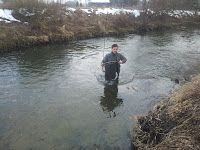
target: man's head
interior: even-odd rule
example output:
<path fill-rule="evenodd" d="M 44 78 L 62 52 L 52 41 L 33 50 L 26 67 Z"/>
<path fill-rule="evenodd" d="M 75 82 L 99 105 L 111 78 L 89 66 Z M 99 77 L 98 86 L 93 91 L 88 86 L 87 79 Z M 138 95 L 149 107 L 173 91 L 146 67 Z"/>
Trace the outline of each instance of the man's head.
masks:
<path fill-rule="evenodd" d="M 118 49 L 118 45 L 117 44 L 113 44 L 112 47 L 112 51 L 115 55 L 117 53 Z"/>

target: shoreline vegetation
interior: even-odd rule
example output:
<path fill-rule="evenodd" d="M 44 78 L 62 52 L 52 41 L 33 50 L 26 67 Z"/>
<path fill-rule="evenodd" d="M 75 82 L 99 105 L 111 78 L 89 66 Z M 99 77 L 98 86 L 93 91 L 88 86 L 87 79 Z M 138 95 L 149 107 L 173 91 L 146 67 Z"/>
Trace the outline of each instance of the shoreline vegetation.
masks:
<path fill-rule="evenodd" d="M 132 150 L 141 149 L 163 150 L 174 149 L 179 149 L 183 150 L 190 149 L 196 149 L 194 150 L 200 149 L 200 87 L 200 75 L 198 75 L 176 92 L 168 99 L 160 102 L 155 105 L 152 110 L 148 115 L 144 116 L 137 116 L 137 126 L 135 129 L 136 134 L 134 136 L 132 140 Z"/>
<path fill-rule="evenodd" d="M 116 36 L 123 35 L 131 33 L 144 33 L 150 31 L 162 30 L 169 29 L 178 29 L 187 27 L 191 27 L 198 28 L 200 25 L 200 15 L 196 14 L 191 15 L 187 14 L 183 16 L 171 15 L 169 13 L 165 13 L 161 12 L 153 13 L 147 9 L 140 10 L 140 15 L 136 16 L 132 13 L 125 13 L 121 12 L 118 14 L 96 14 L 95 11 L 98 8 L 87 8 L 90 13 L 83 12 L 79 6 L 73 11 L 66 9 L 65 5 L 54 3 L 50 3 L 38 2 L 37 0 L 20 2 L 19 0 L 14 3 L 1 5 L 0 9 L 9 9 L 13 10 L 12 14 L 15 19 L 20 20 L 19 22 L 15 21 L 16 22 L 6 23 L 0 20 L 0 52 L 15 51 L 19 50 L 22 48 L 49 43 L 66 42 L 91 38 L 110 36 Z"/>

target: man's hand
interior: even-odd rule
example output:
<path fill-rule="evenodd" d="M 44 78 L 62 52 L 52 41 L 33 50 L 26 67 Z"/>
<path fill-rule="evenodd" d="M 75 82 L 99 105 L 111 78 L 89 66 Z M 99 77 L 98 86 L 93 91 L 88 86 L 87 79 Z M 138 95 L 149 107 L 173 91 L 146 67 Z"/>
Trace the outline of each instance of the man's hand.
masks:
<path fill-rule="evenodd" d="M 121 60 L 117 63 L 122 64 L 123 62 Z"/>
<path fill-rule="evenodd" d="M 101 66 L 104 67 L 106 65 L 103 63 L 101 63 Z"/>

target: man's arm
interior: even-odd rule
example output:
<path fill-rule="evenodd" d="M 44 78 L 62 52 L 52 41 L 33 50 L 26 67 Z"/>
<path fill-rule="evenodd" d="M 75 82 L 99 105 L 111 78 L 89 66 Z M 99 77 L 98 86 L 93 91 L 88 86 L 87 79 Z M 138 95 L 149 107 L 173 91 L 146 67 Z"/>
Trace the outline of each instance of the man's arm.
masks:
<path fill-rule="evenodd" d="M 102 65 L 103 67 L 108 60 L 108 56 L 106 55 L 103 59 L 101 63 L 101 67 Z"/>
<path fill-rule="evenodd" d="M 120 55 L 120 59 L 119 63 L 121 64 L 126 62 L 127 61 L 126 57 L 124 57 L 121 53 Z"/>

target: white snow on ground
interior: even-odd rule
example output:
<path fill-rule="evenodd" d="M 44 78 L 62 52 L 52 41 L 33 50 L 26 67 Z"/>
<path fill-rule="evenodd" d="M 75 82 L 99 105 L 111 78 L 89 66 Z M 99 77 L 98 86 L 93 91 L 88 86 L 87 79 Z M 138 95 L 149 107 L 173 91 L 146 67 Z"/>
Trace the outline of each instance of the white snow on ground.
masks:
<path fill-rule="evenodd" d="M 94 12 L 98 15 L 105 14 L 111 14 L 113 15 L 122 13 L 126 14 L 127 13 L 134 14 L 136 18 L 137 17 L 141 15 L 140 14 L 141 10 L 124 9 L 110 8 L 106 8 L 88 9 L 84 8 L 86 9 L 81 9 L 81 10 L 89 15 Z M 5 21 L 3 22 L 10 23 L 12 21 L 20 22 L 20 21 L 16 19 L 12 16 L 12 12 L 13 10 L 4 9 L 0 9 L 0 21 Z M 194 15 L 195 12 L 193 11 L 187 11 L 177 10 L 170 13 L 169 14 L 170 16 L 174 16 L 178 18 L 180 17 L 180 18 L 184 16 L 190 16 Z M 36 14 L 34 13 L 30 13 L 25 10 L 26 9 L 23 9 L 19 10 L 21 14 L 22 14 L 26 16 L 32 16 Z M 67 10 L 73 12 L 77 9 L 73 8 L 67 8 Z M 70 15 L 72 13 L 66 13 L 66 15 Z M 198 12 L 198 15 L 200 15 L 200 12 Z M 152 10 L 151 12 L 153 13 Z M 44 11 L 46 11 L 45 9 Z"/>
<path fill-rule="evenodd" d="M 34 13 L 30 13 L 26 10 L 28 9 L 22 8 L 20 10 L 19 8 L 19 13 L 25 16 L 34 16 L 36 14 Z"/>
<path fill-rule="evenodd" d="M 94 9 L 90 8 L 92 9 L 80 9 L 83 11 L 88 14 L 92 13 L 93 12 L 94 12 L 99 15 L 104 14 L 111 14 L 113 15 L 122 13 L 126 14 L 127 13 L 136 15 L 134 16 L 137 17 L 141 15 L 139 14 L 143 11 L 139 10 L 133 9 L 135 10 L 129 9 L 125 9 L 121 8 L 123 9 L 111 8 L 100 8 Z M 190 11 L 176 10 L 177 11 L 173 11 L 173 13 L 167 13 L 171 16 L 174 16 L 178 18 L 180 18 L 186 16 L 191 16 L 195 14 L 195 12 L 194 11 Z M 77 9 L 73 8 L 67 8 L 67 10 L 69 10 L 73 12 Z M 151 11 L 149 12 L 154 13 L 153 11 L 149 10 L 147 11 Z M 200 15 L 200 12 L 198 12 L 198 15 Z"/>
<path fill-rule="evenodd" d="M 83 11 L 88 14 L 89 14 L 95 10 L 91 9 L 80 9 Z M 73 10 L 72 9 L 72 11 L 73 11 Z"/>
<path fill-rule="evenodd" d="M 67 10 L 73 11 L 77 10 L 74 8 L 67 8 Z"/>
<path fill-rule="evenodd" d="M 195 15 L 195 12 L 193 11 L 186 11 L 180 10 L 176 10 L 171 13 L 167 13 L 171 16 L 175 16 L 174 17 L 180 18 L 184 16 L 191 16 Z M 198 14 L 199 16 L 199 11 Z"/>
<path fill-rule="evenodd" d="M 16 19 L 12 16 L 12 12 L 13 10 L 4 9 L 0 9 L 0 21 L 5 21 L 6 23 L 10 23 L 12 21 L 20 22 L 20 21 Z"/>
<path fill-rule="evenodd" d="M 91 8 L 92 9 L 80 9 L 83 11 L 88 14 L 92 13 L 93 12 L 94 12 L 99 15 L 102 14 L 110 14 L 114 15 L 116 14 L 120 14 L 120 12 L 125 13 L 130 13 L 135 15 L 136 17 L 140 15 L 140 10 L 123 9 L 109 8 L 99 8 L 95 9 L 95 10 Z M 77 9 L 71 8 L 66 8 L 71 11 L 75 11 Z"/>
<path fill-rule="evenodd" d="M 96 12 L 96 14 L 112 14 L 112 15 L 116 14 L 120 14 L 120 12 L 125 13 L 130 13 L 135 15 L 136 17 L 140 15 L 140 10 L 134 10 L 126 9 L 122 9 L 108 8 L 103 9 L 99 8 L 98 8 Z"/>

